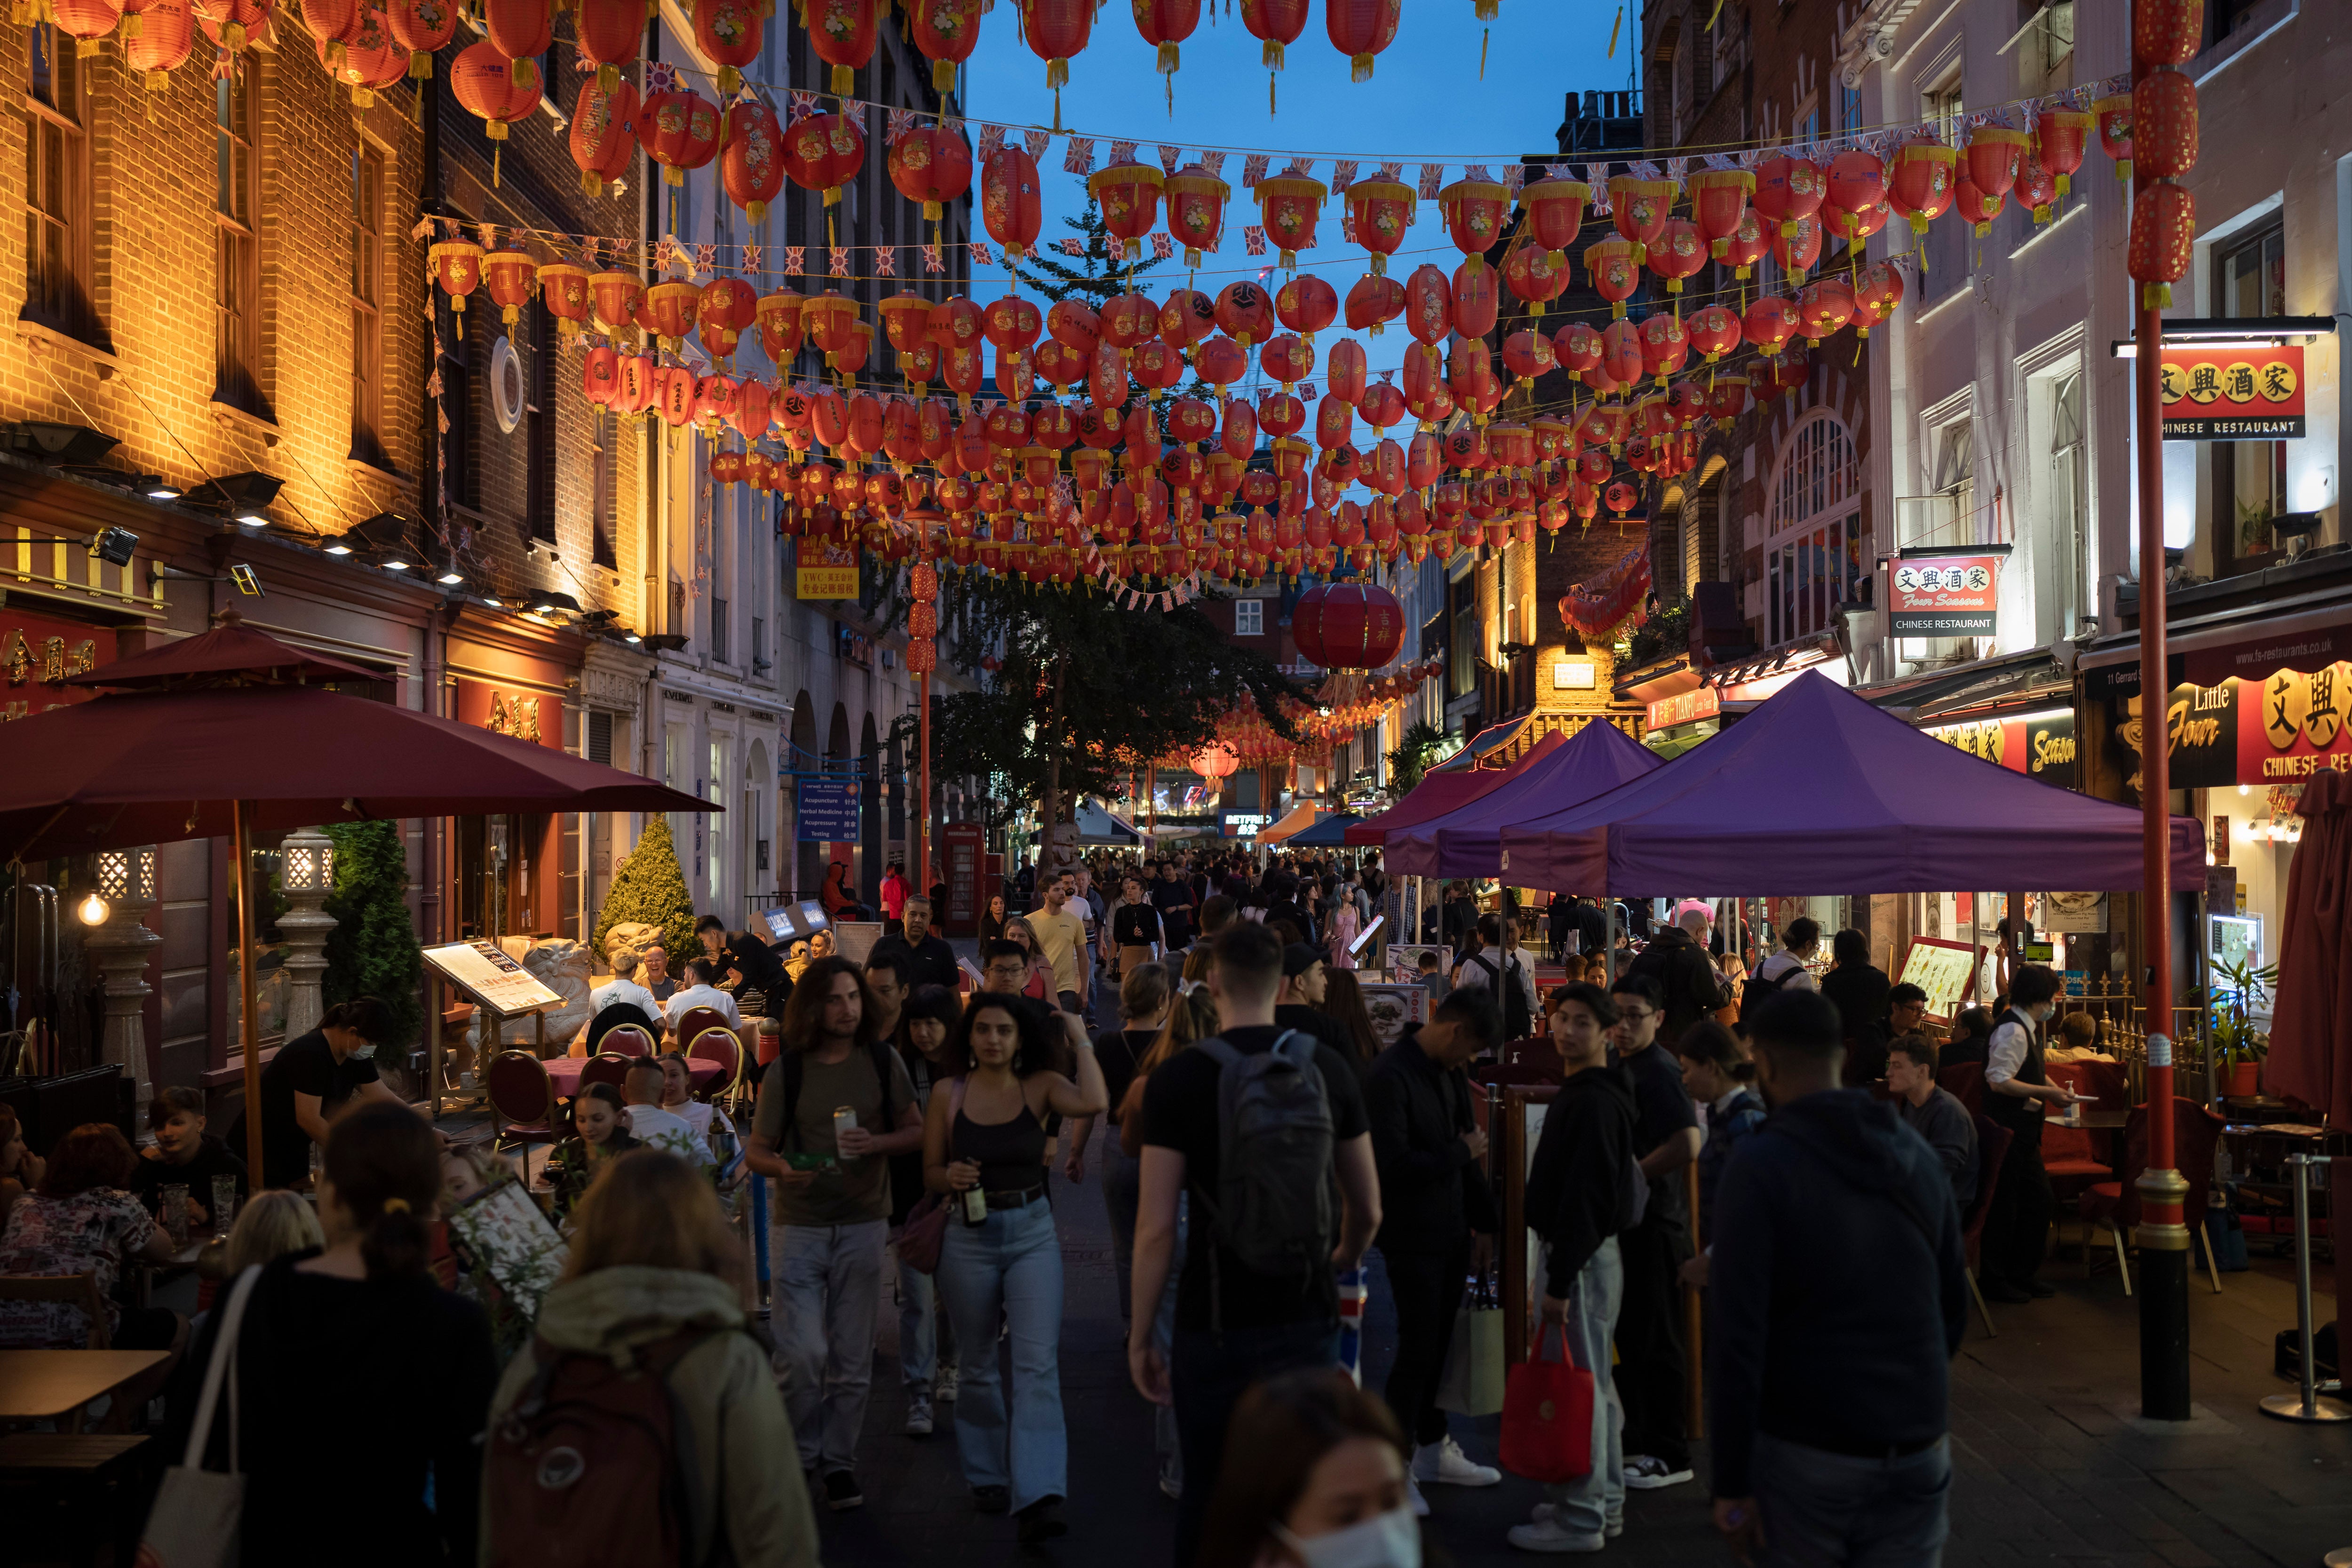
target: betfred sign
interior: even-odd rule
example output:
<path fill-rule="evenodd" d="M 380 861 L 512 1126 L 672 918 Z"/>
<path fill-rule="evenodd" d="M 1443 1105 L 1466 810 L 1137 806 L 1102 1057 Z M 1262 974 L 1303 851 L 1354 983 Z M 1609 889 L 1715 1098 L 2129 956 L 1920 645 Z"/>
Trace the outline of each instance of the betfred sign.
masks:
<path fill-rule="evenodd" d="M 2302 438 L 2305 434 L 2304 348 L 2300 345 L 2253 346 L 2236 345 L 2215 348 L 2165 348 L 2161 356 L 2162 434 L 2165 440 L 2242 441 Z"/>
<path fill-rule="evenodd" d="M 1889 635 L 1895 637 L 1990 636 L 1997 631 L 1997 583 L 2001 560 L 1998 555 L 1957 553 L 1949 556 L 1906 557 L 1895 563 L 1890 575 Z"/>

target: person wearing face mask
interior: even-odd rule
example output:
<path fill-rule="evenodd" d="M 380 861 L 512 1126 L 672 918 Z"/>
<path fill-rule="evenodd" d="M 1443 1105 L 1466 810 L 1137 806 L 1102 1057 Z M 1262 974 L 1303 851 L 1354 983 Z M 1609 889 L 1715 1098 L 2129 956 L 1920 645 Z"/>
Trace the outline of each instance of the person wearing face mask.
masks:
<path fill-rule="evenodd" d="M 2041 1151 L 2044 1105 L 2063 1105 L 2085 1099 L 2049 1080 L 2044 1068 L 2042 1026 L 2056 1010 L 2060 977 L 2046 966 L 2031 964 L 2019 967 L 2011 983 L 2010 1003 L 1991 1034 L 1984 1076 L 1984 1114 L 2012 1132 L 2011 1143 L 2000 1167 L 1980 1241 L 1981 1289 L 1987 1300 L 2014 1304 L 2054 1295 L 2054 1289 L 2037 1278 L 2052 1218 L 2053 1201 Z"/>
<path fill-rule="evenodd" d="M 1404 1440 L 1391 1412 L 1339 1371 L 1327 1368 L 1286 1372 L 1255 1385 L 1239 1402 L 1197 1561 L 1199 1568 L 1423 1568 L 1424 1542 L 1407 1491 Z"/>
<path fill-rule="evenodd" d="M 382 1080 L 373 1057 L 394 1030 L 391 1010 L 376 997 L 362 996 L 328 1007 L 317 1028 L 284 1045 L 262 1071 L 263 1187 L 292 1187 L 309 1176 L 311 1147 L 325 1144 L 330 1121 L 347 1108 L 373 1101 L 397 1105 L 402 1103 Z M 242 1143 L 241 1132 L 231 1142 Z"/>

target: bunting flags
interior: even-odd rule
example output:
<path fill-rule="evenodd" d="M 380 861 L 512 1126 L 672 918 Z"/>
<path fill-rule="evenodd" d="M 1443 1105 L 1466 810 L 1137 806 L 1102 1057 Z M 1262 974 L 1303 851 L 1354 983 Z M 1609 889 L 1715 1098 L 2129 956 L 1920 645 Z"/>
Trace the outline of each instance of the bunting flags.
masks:
<path fill-rule="evenodd" d="M 1441 163 L 1422 163 L 1418 170 L 1418 193 L 1421 199 L 1431 200 L 1436 199 L 1444 183 L 1444 165 Z"/>
<path fill-rule="evenodd" d="M 1182 148 L 1163 143 L 1157 145 L 1157 152 L 1164 174 L 1172 175 L 1178 171 L 1182 154 Z"/>
<path fill-rule="evenodd" d="M 1261 179 L 1266 174 L 1270 163 L 1270 154 L 1253 153 L 1246 156 L 1242 184 L 1244 190 L 1255 190 Z"/>
<path fill-rule="evenodd" d="M 1262 257 L 1267 253 L 1266 233 L 1262 225 L 1245 225 L 1244 231 L 1246 254 L 1253 257 Z"/>
<path fill-rule="evenodd" d="M 1083 176 L 1092 173 L 1095 138 L 1072 135 L 1069 140 L 1063 166 L 1065 172 Z"/>
<path fill-rule="evenodd" d="M 1352 184 L 1360 167 L 1360 160 L 1335 160 L 1330 187 L 1334 195 L 1344 193 Z"/>
<path fill-rule="evenodd" d="M 978 145 L 978 156 L 983 162 L 1002 148 L 1006 132 L 1003 126 L 983 122 Z"/>
<path fill-rule="evenodd" d="M 940 246 L 936 242 L 926 242 L 922 247 L 927 273 L 937 275 L 945 273 Z"/>

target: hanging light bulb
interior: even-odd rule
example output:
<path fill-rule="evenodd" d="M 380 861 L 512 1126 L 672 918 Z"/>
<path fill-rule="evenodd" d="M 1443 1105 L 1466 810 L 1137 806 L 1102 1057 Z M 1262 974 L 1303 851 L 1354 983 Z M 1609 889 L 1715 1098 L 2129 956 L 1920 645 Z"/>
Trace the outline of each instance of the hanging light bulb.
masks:
<path fill-rule="evenodd" d="M 110 904 L 95 890 L 91 890 L 80 902 L 77 908 L 78 916 L 85 925 L 95 926 L 105 921 L 110 913 Z"/>

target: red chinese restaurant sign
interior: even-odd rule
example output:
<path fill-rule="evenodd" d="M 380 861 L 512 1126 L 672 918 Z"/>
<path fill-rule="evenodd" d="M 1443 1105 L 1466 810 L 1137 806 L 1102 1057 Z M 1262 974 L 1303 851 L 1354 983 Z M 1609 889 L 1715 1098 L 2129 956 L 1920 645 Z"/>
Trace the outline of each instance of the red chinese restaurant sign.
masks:
<path fill-rule="evenodd" d="M 2212 348 L 2166 347 L 2161 353 L 2162 438 L 2168 440 L 2229 441 L 2303 438 L 2305 433 L 2304 348 L 2300 345 L 2239 345 Z"/>
<path fill-rule="evenodd" d="M 1997 632 L 1997 592 L 2000 556 L 1958 552 L 1943 556 L 1902 558 L 1895 563 L 1890 576 L 1888 635 L 1896 637 L 1986 637 Z"/>
<path fill-rule="evenodd" d="M 23 719 L 47 710 L 87 700 L 98 695 L 94 689 L 64 685 L 65 678 L 112 661 L 116 655 L 116 637 L 112 629 L 5 608 L 0 610 L 0 721 Z"/>

